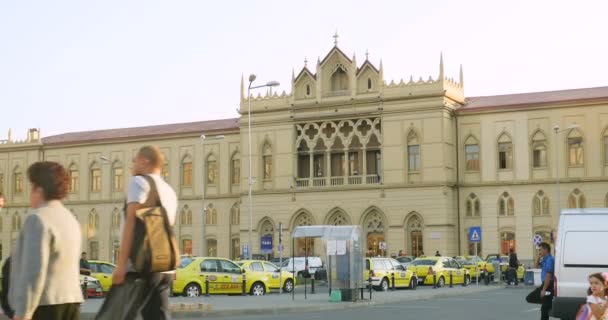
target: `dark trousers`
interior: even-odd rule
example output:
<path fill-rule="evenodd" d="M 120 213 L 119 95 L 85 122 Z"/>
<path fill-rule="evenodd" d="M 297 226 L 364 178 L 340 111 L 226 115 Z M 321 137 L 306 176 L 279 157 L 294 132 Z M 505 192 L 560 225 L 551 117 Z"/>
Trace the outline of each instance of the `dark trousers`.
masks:
<path fill-rule="evenodd" d="M 80 320 L 80 303 L 67 303 L 69 304 L 48 305 L 40 306 L 36 309 L 34 314 L 32 320 Z"/>
<path fill-rule="evenodd" d="M 553 291 L 553 283 L 550 283 L 547 290 L 550 294 L 550 295 L 542 297 L 540 295 L 542 288 L 544 284 L 534 290 L 526 297 L 526 302 L 536 304 L 541 304 L 541 320 L 549 320 L 549 313 L 552 309 Z"/>
<path fill-rule="evenodd" d="M 139 314 L 142 316 L 143 320 L 170 320 L 171 316 L 169 302 L 169 294 L 172 289 L 170 285 L 172 282 L 172 274 L 155 273 L 145 277 L 147 284 L 147 292 L 142 300 Z"/>
<path fill-rule="evenodd" d="M 516 268 L 513 268 L 509 267 L 507 271 L 507 280 L 508 284 L 515 283 L 513 284 L 518 285 L 517 271 Z"/>

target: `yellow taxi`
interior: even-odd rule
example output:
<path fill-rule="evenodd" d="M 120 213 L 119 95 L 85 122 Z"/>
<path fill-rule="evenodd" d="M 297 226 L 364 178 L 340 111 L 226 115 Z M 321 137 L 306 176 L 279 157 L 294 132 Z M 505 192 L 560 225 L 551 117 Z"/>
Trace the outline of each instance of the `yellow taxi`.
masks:
<path fill-rule="evenodd" d="M 496 262 L 500 263 L 502 275 L 504 277 L 508 269 L 509 261 L 509 257 L 504 255 L 491 254 L 486 257 L 487 267 L 487 271 L 491 276 L 494 272 L 494 263 Z M 525 270 L 524 266 L 520 264 L 517 269 L 516 273 L 519 280 L 523 282 Z"/>
<path fill-rule="evenodd" d="M 186 257 L 181 259 L 179 267 L 174 274 L 173 289 L 174 294 L 180 294 L 189 297 L 198 297 L 206 292 L 206 279 L 209 283 L 209 294 L 238 294 L 242 293 L 242 283 L 244 271 L 234 262 L 227 259 L 212 257 Z M 249 279 L 246 283 L 250 289 L 252 283 Z"/>
<path fill-rule="evenodd" d="M 289 292 L 293 291 L 295 284 L 295 280 L 291 272 L 283 271 L 281 272 L 279 268 L 270 262 L 257 260 L 245 260 L 236 262 L 245 272 L 247 283 L 248 281 L 249 292 L 253 295 L 264 295 L 272 289 L 280 289 L 284 292 Z"/>
<path fill-rule="evenodd" d="M 419 284 L 428 285 L 433 285 L 435 279 L 437 287 L 442 287 L 450 283 L 450 273 L 452 277 L 453 284 L 471 284 L 471 276 L 468 271 L 455 260 L 448 257 L 426 257 L 424 258 L 418 258 L 411 263 L 409 270 L 416 272 L 418 278 Z"/>
<path fill-rule="evenodd" d="M 366 258 L 365 260 L 364 281 L 369 281 L 371 276 L 372 287 L 379 291 L 387 291 L 391 287 L 392 275 L 394 274 L 396 288 L 408 288 L 415 289 L 418 281 L 415 271 L 407 269 L 396 260 L 391 258 Z"/>
<path fill-rule="evenodd" d="M 484 276 L 484 271 L 486 268 L 487 262 L 478 256 L 466 255 L 464 256 L 456 256 L 454 259 L 462 265 L 467 269 L 468 269 L 470 274 L 472 278 L 479 276 L 480 278 Z"/>
<path fill-rule="evenodd" d="M 90 268 L 91 272 L 91 276 L 97 279 L 100 283 L 104 292 L 109 291 L 112 285 L 112 275 L 115 268 L 114 264 L 108 262 L 95 260 L 90 260 L 88 261 Z"/>

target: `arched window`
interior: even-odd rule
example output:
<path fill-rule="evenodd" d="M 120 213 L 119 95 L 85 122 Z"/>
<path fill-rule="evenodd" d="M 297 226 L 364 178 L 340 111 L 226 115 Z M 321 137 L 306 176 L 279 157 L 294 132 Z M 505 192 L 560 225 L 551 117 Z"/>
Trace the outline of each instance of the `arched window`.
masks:
<path fill-rule="evenodd" d="M 170 170 L 169 163 L 167 162 L 165 162 L 161 170 L 161 175 L 166 182 L 170 181 L 169 180 Z"/>
<path fill-rule="evenodd" d="M 217 223 L 217 218 L 218 214 L 217 213 L 217 209 L 212 205 L 214 204 L 210 204 L 205 211 L 205 224 L 208 225 L 216 225 Z"/>
<path fill-rule="evenodd" d="M 349 89 L 348 76 L 343 66 L 339 65 L 331 77 L 331 91 L 340 91 L 347 90 Z"/>
<path fill-rule="evenodd" d="M 407 150 L 408 168 L 408 172 L 418 172 L 420 169 L 420 147 L 419 140 L 418 136 L 414 130 L 410 130 L 410 131 L 407 137 Z"/>
<path fill-rule="evenodd" d="M 113 183 L 113 191 L 118 192 L 123 191 L 124 187 L 124 170 L 122 165 L 123 164 L 118 161 L 114 161 L 112 169 Z"/>
<path fill-rule="evenodd" d="M 345 212 L 340 209 L 336 209 L 331 212 L 327 221 L 328 224 L 331 225 L 335 226 L 350 225 L 351 221 L 349 217 Z"/>
<path fill-rule="evenodd" d="M 212 257 L 216 257 L 217 255 L 217 239 L 216 239 L 210 238 L 212 239 L 207 239 L 207 256 Z"/>
<path fill-rule="evenodd" d="M 568 162 L 569 166 L 584 166 L 584 154 L 583 141 L 583 137 L 580 131 L 575 129 L 570 131 L 567 141 L 568 143 Z"/>
<path fill-rule="evenodd" d="M 537 131 L 532 138 L 532 160 L 533 168 L 542 168 L 547 167 L 547 147 L 545 135 L 541 131 Z"/>
<path fill-rule="evenodd" d="M 507 192 L 505 192 L 499 197 L 498 204 L 498 215 L 501 216 L 514 216 L 514 200 L 511 195 Z"/>
<path fill-rule="evenodd" d="M 112 214 L 112 227 L 113 229 L 117 229 L 120 227 L 121 221 L 120 211 L 116 208 L 115 208 Z"/>
<path fill-rule="evenodd" d="M 349 166 L 348 168 L 348 172 L 350 176 L 359 176 L 362 172 L 361 165 L 362 167 L 362 155 L 363 157 L 362 148 L 363 148 L 358 137 L 354 135 L 349 146 L 348 161 Z M 321 141 L 323 140 L 318 140 Z"/>
<path fill-rule="evenodd" d="M 187 226 L 192 225 L 192 212 L 188 205 L 185 205 L 180 212 L 180 224 L 185 225 Z"/>
<path fill-rule="evenodd" d="M 238 152 L 233 154 L 231 162 L 231 181 L 232 185 L 240 185 L 241 177 L 241 166 L 240 155 Z"/>
<path fill-rule="evenodd" d="M 207 163 L 206 171 L 207 169 L 207 184 L 212 185 L 216 185 L 218 182 L 218 167 L 217 160 L 214 154 L 210 154 L 207 158 L 206 165 Z"/>
<path fill-rule="evenodd" d="M 98 241 L 92 240 L 93 241 L 89 241 L 89 249 L 88 256 L 89 254 L 89 259 L 94 260 L 100 259 L 99 258 L 99 245 Z"/>
<path fill-rule="evenodd" d="M 20 230 L 20 217 L 18 212 L 15 212 L 12 217 L 11 222 L 11 230 L 12 232 L 16 232 Z"/>
<path fill-rule="evenodd" d="M 181 249 L 183 253 L 183 254 L 190 255 L 192 254 L 192 239 L 188 236 L 183 238 L 182 237 L 181 245 L 182 243 L 182 247 Z"/>
<path fill-rule="evenodd" d="M 515 233 L 510 231 L 505 231 L 500 233 L 502 254 L 504 255 L 508 255 L 510 249 L 516 250 L 516 242 Z"/>
<path fill-rule="evenodd" d="M 231 225 L 236 226 L 240 225 L 240 207 L 237 202 L 231 209 L 231 216 L 230 221 Z"/>
<path fill-rule="evenodd" d="M 192 187 L 192 180 L 193 182 L 192 176 L 193 172 L 192 161 L 191 157 L 188 155 L 183 158 L 181 165 L 181 186 L 184 187 Z"/>
<path fill-rule="evenodd" d="M 502 170 L 508 170 L 513 168 L 513 146 L 512 141 L 510 136 L 504 133 L 498 138 L 498 168 Z"/>
<path fill-rule="evenodd" d="M 307 84 L 306 87 L 306 96 L 310 96 L 311 94 L 311 88 L 309 84 Z"/>
<path fill-rule="evenodd" d="M 93 237 L 96 233 L 98 231 L 99 225 L 99 216 L 95 209 L 92 209 L 88 217 L 88 225 L 89 237 Z"/>
<path fill-rule="evenodd" d="M 464 148 L 465 154 L 466 171 L 475 172 L 480 171 L 480 161 L 479 159 L 480 149 L 478 140 L 475 137 L 471 136 L 466 139 Z"/>
<path fill-rule="evenodd" d="M 371 256 L 386 255 L 386 246 L 382 246 L 382 243 L 386 244 L 386 233 L 388 230 L 387 222 L 381 212 L 375 208 L 371 208 L 365 216 L 363 223 L 364 234 L 366 238 L 367 247 L 368 251 L 366 255 Z"/>
<path fill-rule="evenodd" d="M 533 209 L 532 211 L 534 216 L 549 215 L 550 213 L 549 205 L 550 201 L 549 198 L 543 190 L 539 190 L 536 194 L 533 199 L 532 205 Z"/>
<path fill-rule="evenodd" d="M 79 171 L 77 165 L 74 163 L 72 163 L 69 168 L 68 171 L 70 178 L 69 192 L 72 193 L 77 193 L 79 190 Z"/>
<path fill-rule="evenodd" d="M 466 201 L 466 216 L 469 217 L 476 217 L 481 215 L 480 208 L 480 200 L 475 193 L 471 193 L 468 197 Z"/>
<path fill-rule="evenodd" d="M 14 193 L 17 194 L 21 194 L 23 191 L 23 174 L 19 166 L 17 166 L 14 170 L 13 174 L 14 188 Z"/>
<path fill-rule="evenodd" d="M 266 142 L 263 147 L 262 150 L 263 175 L 264 180 L 272 180 L 273 174 L 272 148 L 268 142 Z"/>
<path fill-rule="evenodd" d="M 584 194 L 577 188 L 573 190 L 569 196 L 568 201 L 568 207 L 571 208 L 586 208 L 586 198 Z"/>
<path fill-rule="evenodd" d="M 371 78 L 368 78 L 367 81 L 367 89 L 370 90 L 372 89 L 372 82 Z"/>
<path fill-rule="evenodd" d="M 97 162 L 93 162 L 93 163 L 90 168 L 90 191 L 93 192 L 100 192 L 101 190 L 102 177 L 101 173 L 101 169 L 98 164 Z"/>

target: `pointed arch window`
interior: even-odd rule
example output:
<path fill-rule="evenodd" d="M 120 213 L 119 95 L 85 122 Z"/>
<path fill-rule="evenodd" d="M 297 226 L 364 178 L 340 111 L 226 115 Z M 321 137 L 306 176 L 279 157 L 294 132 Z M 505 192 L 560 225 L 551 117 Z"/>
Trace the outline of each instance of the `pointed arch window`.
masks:
<path fill-rule="evenodd" d="M 118 192 L 123 191 L 124 187 L 124 170 L 122 165 L 123 164 L 118 161 L 117 161 L 113 163 L 112 172 L 113 186 L 113 191 Z"/>
<path fill-rule="evenodd" d="M 532 138 L 532 162 L 533 168 L 543 168 L 547 167 L 547 148 L 546 137 L 541 131 L 537 131 Z"/>
<path fill-rule="evenodd" d="M 240 225 L 240 207 L 237 202 L 237 204 L 234 205 L 231 210 L 231 216 L 230 221 L 231 225 L 235 226 Z"/>
<path fill-rule="evenodd" d="M 466 201 L 466 216 L 469 217 L 477 217 L 481 215 L 480 208 L 480 200 L 476 194 L 475 193 L 471 193 L 468 197 Z"/>
<path fill-rule="evenodd" d="M 90 170 L 90 191 L 93 192 L 100 192 L 101 190 L 102 177 L 101 173 L 101 169 L 96 161 L 91 165 Z"/>
<path fill-rule="evenodd" d="M 310 96 L 311 94 L 311 88 L 310 84 L 307 84 L 306 87 L 306 96 Z"/>
<path fill-rule="evenodd" d="M 188 205 L 185 205 L 180 212 L 180 224 L 187 226 L 193 225 L 192 224 L 192 212 Z"/>
<path fill-rule="evenodd" d="M 567 143 L 568 141 L 568 163 L 570 167 L 583 166 L 584 164 L 584 156 L 583 137 L 580 131 L 576 130 L 571 130 L 568 136 Z"/>
<path fill-rule="evenodd" d="M 546 215 L 550 215 L 549 206 L 550 202 L 549 198 L 543 190 L 539 190 L 536 194 L 533 199 L 532 209 L 533 215 L 538 216 Z"/>
<path fill-rule="evenodd" d="M 168 162 L 165 162 L 161 170 L 161 175 L 164 181 L 168 182 L 169 180 L 170 169 L 169 164 Z"/>
<path fill-rule="evenodd" d="M 207 172 L 207 184 L 212 185 L 216 185 L 218 182 L 218 165 L 216 157 L 213 153 L 207 157 L 207 162 L 206 160 L 207 166 L 206 168 Z"/>
<path fill-rule="evenodd" d="M 89 237 L 94 237 L 97 232 L 98 232 L 99 228 L 99 216 L 95 209 L 94 209 L 89 213 L 88 218 L 88 229 Z"/>
<path fill-rule="evenodd" d="M 69 192 L 72 193 L 77 193 L 79 190 L 79 171 L 77 165 L 74 163 L 72 163 L 69 168 L 68 171 L 70 180 L 69 181 Z"/>
<path fill-rule="evenodd" d="M 302 139 L 299 144 L 297 149 L 298 157 L 298 178 L 310 178 L 310 149 L 307 144 L 306 140 Z"/>
<path fill-rule="evenodd" d="M 371 78 L 368 78 L 367 81 L 367 88 L 368 90 L 372 90 L 372 82 Z"/>
<path fill-rule="evenodd" d="M 21 171 L 20 167 L 16 167 L 13 173 L 14 189 L 13 187 L 14 191 L 15 194 L 19 194 L 23 193 L 23 183 L 24 185 L 23 178 L 23 174 Z"/>
<path fill-rule="evenodd" d="M 273 168 L 272 149 L 269 143 L 267 142 L 266 142 L 263 147 L 262 152 L 263 174 L 263 179 L 267 181 L 268 181 L 272 180 L 273 174 Z"/>
<path fill-rule="evenodd" d="M 121 221 L 120 211 L 116 208 L 115 208 L 112 214 L 112 227 L 113 229 L 117 229 L 120 227 Z"/>
<path fill-rule="evenodd" d="M 568 207 L 573 209 L 578 208 L 586 208 L 586 198 L 584 194 L 577 188 L 573 190 L 569 196 L 568 201 Z"/>
<path fill-rule="evenodd" d="M 191 156 L 187 156 L 183 158 L 181 165 L 181 186 L 184 187 L 192 187 L 193 175 L 192 177 L 193 172 L 193 168 Z"/>
<path fill-rule="evenodd" d="M 231 164 L 231 179 L 232 185 L 240 185 L 241 177 L 241 162 L 239 153 L 235 153 L 232 157 Z"/>
<path fill-rule="evenodd" d="M 205 224 L 208 225 L 217 225 L 217 216 L 218 218 L 217 208 L 215 208 L 213 204 L 211 204 L 206 208 L 205 213 Z"/>
<path fill-rule="evenodd" d="M 411 130 L 407 137 L 407 150 L 408 168 L 408 172 L 418 172 L 420 169 L 420 149 L 419 138 L 415 131 Z"/>
<path fill-rule="evenodd" d="M 480 170 L 480 161 L 479 159 L 480 149 L 478 140 L 475 137 L 471 136 L 465 141 L 465 148 L 464 146 L 465 155 L 466 171 L 472 172 L 476 172 Z"/>
<path fill-rule="evenodd" d="M 339 65 L 331 77 L 331 91 L 342 91 L 347 90 L 349 89 L 348 76 L 343 66 Z"/>
<path fill-rule="evenodd" d="M 513 168 L 513 146 L 511 138 L 504 132 L 498 139 L 498 168 L 501 170 L 509 170 Z"/>
<path fill-rule="evenodd" d="M 515 211 L 514 210 L 514 200 L 512 196 L 507 192 L 505 192 L 499 197 L 498 204 L 498 215 L 501 216 L 514 216 Z"/>
<path fill-rule="evenodd" d="M 15 212 L 12 217 L 11 222 L 11 231 L 16 232 L 20 230 L 21 228 L 21 218 L 18 212 Z"/>

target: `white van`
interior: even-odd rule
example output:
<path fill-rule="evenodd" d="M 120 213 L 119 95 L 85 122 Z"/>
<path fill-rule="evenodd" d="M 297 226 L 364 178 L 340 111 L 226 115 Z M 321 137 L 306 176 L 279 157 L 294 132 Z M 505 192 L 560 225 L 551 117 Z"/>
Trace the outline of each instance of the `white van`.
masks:
<path fill-rule="evenodd" d="M 608 208 L 600 208 L 598 209 L 574 209 L 562 210 L 559 223 L 555 253 L 555 295 L 551 315 L 556 318 L 563 319 L 575 319 L 575 315 L 579 306 L 586 302 L 587 291 L 589 287 L 588 278 L 589 274 L 608 271 L 608 256 L 605 251 L 608 243 Z"/>
<path fill-rule="evenodd" d="M 297 257 L 295 258 L 288 258 L 282 262 L 283 264 L 280 269 L 283 271 L 293 272 L 297 276 L 303 276 L 306 268 L 305 257 Z M 309 274 L 315 274 L 316 270 L 323 267 L 322 261 L 320 257 L 316 257 L 307 257 L 308 263 L 308 270 Z M 295 268 L 294 265 L 294 260 L 295 262 Z"/>

